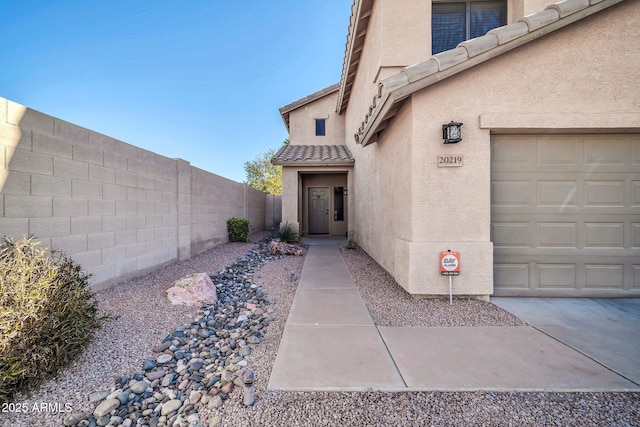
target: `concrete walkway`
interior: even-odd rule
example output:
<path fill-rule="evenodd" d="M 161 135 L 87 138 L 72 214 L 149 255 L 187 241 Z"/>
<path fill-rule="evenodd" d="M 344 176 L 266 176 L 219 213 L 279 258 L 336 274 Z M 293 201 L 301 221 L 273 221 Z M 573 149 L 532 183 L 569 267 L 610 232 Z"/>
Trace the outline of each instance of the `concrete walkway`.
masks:
<path fill-rule="evenodd" d="M 370 390 L 393 391 L 422 390 L 462 391 L 469 390 L 519 391 L 640 391 L 640 386 L 572 348 L 529 326 L 513 327 L 456 327 L 448 328 L 380 327 L 375 325 L 357 289 L 339 249 L 345 239 L 313 239 L 306 242 L 311 245 L 306 256 L 297 291 L 287 321 L 269 383 L 269 389 L 299 391 L 361 391 Z"/>

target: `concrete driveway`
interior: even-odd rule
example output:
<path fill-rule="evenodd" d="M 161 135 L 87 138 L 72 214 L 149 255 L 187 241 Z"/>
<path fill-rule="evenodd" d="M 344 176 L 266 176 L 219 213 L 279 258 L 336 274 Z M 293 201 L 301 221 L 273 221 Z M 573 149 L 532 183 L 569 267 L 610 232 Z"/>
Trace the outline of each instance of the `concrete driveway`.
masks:
<path fill-rule="evenodd" d="M 640 386 L 640 299 L 543 298 L 493 297 L 491 302 L 514 314 L 533 327 L 560 342 L 570 347 L 636 384 Z"/>

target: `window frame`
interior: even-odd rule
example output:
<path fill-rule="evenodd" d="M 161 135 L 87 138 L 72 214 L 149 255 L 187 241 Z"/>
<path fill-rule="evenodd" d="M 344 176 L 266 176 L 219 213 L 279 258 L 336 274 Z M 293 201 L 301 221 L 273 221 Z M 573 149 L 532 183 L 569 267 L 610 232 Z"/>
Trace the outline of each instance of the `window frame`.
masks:
<path fill-rule="evenodd" d="M 508 23 L 508 0 L 437 0 L 432 2 L 431 32 L 432 40 L 432 55 L 446 51 L 444 50 L 437 52 L 433 52 L 433 42 L 434 38 L 433 27 L 433 6 L 436 4 L 442 4 L 461 3 L 465 5 L 464 21 L 465 19 L 464 38 L 462 41 L 470 40 L 472 32 L 471 23 L 472 3 L 498 2 L 502 2 L 502 10 L 504 21 L 499 25 L 502 26 Z"/>
<path fill-rule="evenodd" d="M 326 118 L 316 118 L 314 119 L 315 123 L 315 136 L 326 136 Z"/>

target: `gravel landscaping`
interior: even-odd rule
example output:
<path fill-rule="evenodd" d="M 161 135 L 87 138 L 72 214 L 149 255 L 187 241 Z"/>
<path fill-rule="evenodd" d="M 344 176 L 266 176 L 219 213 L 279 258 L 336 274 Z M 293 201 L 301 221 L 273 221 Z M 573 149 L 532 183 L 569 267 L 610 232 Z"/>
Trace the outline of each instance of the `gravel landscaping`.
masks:
<path fill-rule="evenodd" d="M 166 297 L 166 291 L 176 280 L 196 272 L 217 273 L 252 249 L 255 243 L 270 233 L 261 232 L 251 236 L 251 243 L 228 243 L 214 248 L 185 261 L 173 264 L 146 275 L 120 283 L 96 294 L 101 314 L 108 314 L 113 317 L 102 329 L 96 332 L 92 340 L 81 356 L 55 379 L 47 381 L 29 397 L 17 397 L 11 407 L 0 408 L 0 427 L 62 426 L 64 417 L 70 412 L 86 411 L 92 413 L 96 405 L 88 401 L 89 394 L 113 386 L 115 378 L 139 372 L 146 358 L 158 355 L 153 350 L 170 333 L 177 327 L 194 319 L 198 312 L 197 308 L 171 304 Z"/>
<path fill-rule="evenodd" d="M 640 393 L 568 393 L 414 392 L 389 393 L 383 392 L 284 392 L 267 390 L 268 381 L 295 291 L 286 274 L 300 259 L 288 258 L 267 264 L 256 279 L 273 305 L 273 314 L 276 320 L 269 325 L 267 334 L 251 356 L 251 364 L 256 376 L 256 400 L 253 407 L 243 406 L 240 391 L 235 391 L 219 412 L 207 412 L 203 420 L 221 420 L 221 426 L 446 426 L 454 425 L 503 426 L 640 426 Z M 343 254 L 359 289 L 377 324 L 401 326 L 521 325 L 520 320 L 492 304 L 475 300 L 454 300 L 458 308 L 463 307 L 464 314 L 451 313 L 448 300 L 415 300 L 407 296 L 389 275 L 362 250 L 343 250 Z M 396 313 L 403 310 L 413 313 L 426 311 L 416 318 Z M 478 308 L 489 310 L 489 314 L 477 313 Z M 370 292 L 374 289 L 380 292 L 377 297 Z"/>
<path fill-rule="evenodd" d="M 199 415 L 187 423 L 186 414 L 179 426 L 402 426 L 459 425 L 513 426 L 532 425 L 595 425 L 628 426 L 640 425 L 640 393 L 567 393 L 413 392 L 391 393 L 382 392 L 342 393 L 316 392 L 280 392 L 267 390 L 268 381 L 297 285 L 290 276 L 300 277 L 304 256 L 288 256 L 268 262 L 253 272 L 252 282 L 259 286 L 247 297 L 262 304 L 260 295 L 264 294 L 268 317 L 259 339 L 244 358 L 255 375 L 255 405 L 248 407 L 243 405 L 242 387 L 231 387 L 227 392 L 188 404 L 194 393 L 181 398 L 189 413 Z M 97 294 L 103 311 L 115 317 L 96 336 L 81 358 L 55 380 L 49 381 L 30 397 L 15 401 L 28 407 L 45 403 L 50 410 L 21 413 L 0 413 L 0 426 L 63 426 L 65 404 L 75 411 L 93 412 L 97 404 L 87 400 L 90 393 L 114 387 L 114 380 L 128 375 L 128 386 L 136 393 L 142 393 L 143 384 L 133 376 L 146 361 L 157 362 L 157 358 L 175 354 L 180 348 L 166 349 L 164 353 L 156 352 L 158 345 L 181 325 L 190 324 L 197 334 L 208 317 L 201 310 L 171 305 L 164 294 L 175 280 L 193 273 L 204 271 L 215 274 L 245 255 L 254 245 L 233 243 L 221 246 L 183 262 L 172 265 L 140 278 L 122 283 Z M 455 300 L 453 312 L 447 300 L 415 300 L 407 296 L 394 280 L 363 251 L 359 249 L 342 252 L 376 324 L 388 326 L 459 326 L 520 325 L 522 321 L 491 304 L 475 300 Z M 183 343 L 178 337 L 172 336 L 172 345 Z M 53 411 L 55 404 L 63 407 L 61 412 Z M 229 342 L 223 335 L 219 340 L 228 346 Z M 190 370 L 198 358 L 188 361 Z M 239 338 L 237 348 L 244 348 Z M 253 236 L 255 241 L 265 235 Z M 158 366 L 145 374 L 156 372 Z M 240 317 L 235 313 L 233 323 Z"/>
<path fill-rule="evenodd" d="M 497 306 L 488 302 L 470 298 L 454 298 L 452 305 L 447 298 L 429 298 L 417 299 L 412 297 L 402 288 L 395 281 L 390 275 L 360 248 L 352 249 L 343 248 L 342 253 L 359 291 L 376 325 L 383 326 L 403 327 L 407 326 L 420 327 L 490 326 L 520 326 L 525 324 L 517 317 Z"/>

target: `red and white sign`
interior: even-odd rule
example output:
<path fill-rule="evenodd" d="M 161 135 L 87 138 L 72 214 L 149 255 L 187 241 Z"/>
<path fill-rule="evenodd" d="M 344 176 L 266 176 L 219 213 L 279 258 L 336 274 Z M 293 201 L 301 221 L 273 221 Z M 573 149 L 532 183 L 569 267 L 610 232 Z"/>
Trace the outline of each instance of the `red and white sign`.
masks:
<path fill-rule="evenodd" d="M 459 253 L 455 252 L 448 251 L 446 252 L 440 252 L 440 259 L 441 275 L 456 276 L 460 274 L 460 258 Z"/>

